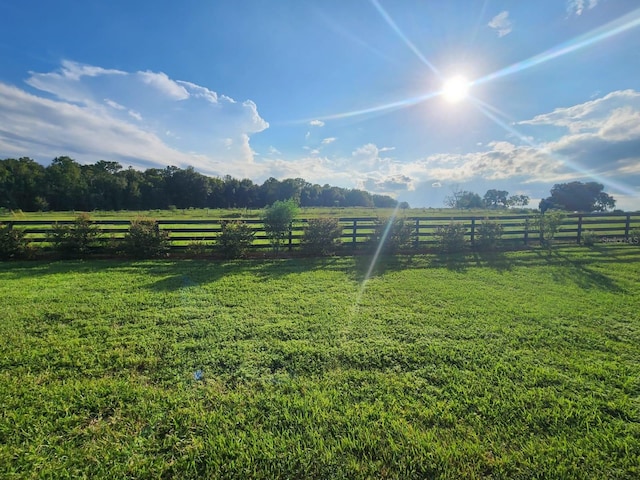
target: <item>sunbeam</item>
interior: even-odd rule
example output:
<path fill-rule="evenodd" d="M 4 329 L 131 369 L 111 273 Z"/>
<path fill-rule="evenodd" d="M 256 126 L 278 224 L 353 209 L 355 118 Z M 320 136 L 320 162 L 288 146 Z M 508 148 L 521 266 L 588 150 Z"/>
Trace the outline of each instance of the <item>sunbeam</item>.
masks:
<path fill-rule="evenodd" d="M 477 85 L 485 83 L 526 70 L 538 65 L 592 45 L 599 42 L 624 32 L 640 25 L 640 8 L 634 11 L 576 38 L 552 48 L 544 52 L 475 80 L 472 84 Z"/>
<path fill-rule="evenodd" d="M 594 180 L 627 195 L 634 195 L 638 194 L 629 186 L 611 180 L 591 170 L 587 170 L 580 165 L 564 156 L 559 155 L 542 146 L 536 144 L 530 140 L 510 125 L 501 120 L 497 115 L 508 117 L 498 109 L 474 97 L 469 97 L 473 105 L 488 118 L 509 133 L 531 147 L 554 159 L 556 161 L 570 168 L 576 172 L 586 177 Z"/>
<path fill-rule="evenodd" d="M 366 287 L 376 265 L 381 252 L 397 215 L 399 208 L 399 202 L 388 220 L 383 233 L 378 244 L 368 269 L 362 282 L 354 306 L 354 310 L 357 310 Z"/>
<path fill-rule="evenodd" d="M 371 2 L 381 16 L 392 29 L 403 41 L 407 46 L 426 66 L 430 68 L 433 73 L 440 77 L 441 76 L 439 71 L 419 50 L 406 36 L 380 4 L 377 0 L 371 0 Z"/>

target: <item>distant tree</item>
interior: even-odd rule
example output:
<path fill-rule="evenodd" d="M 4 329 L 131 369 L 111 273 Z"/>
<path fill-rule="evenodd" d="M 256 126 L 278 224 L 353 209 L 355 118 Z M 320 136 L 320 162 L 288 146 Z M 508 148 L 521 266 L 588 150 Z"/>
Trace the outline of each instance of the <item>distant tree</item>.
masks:
<path fill-rule="evenodd" d="M 353 207 L 373 207 L 374 205 L 372 197 L 370 193 L 362 190 L 356 189 L 352 189 L 346 192 L 344 206 Z"/>
<path fill-rule="evenodd" d="M 526 195 L 513 195 L 508 198 L 507 203 L 508 207 L 524 207 L 528 205 L 529 204 L 530 198 Z"/>
<path fill-rule="evenodd" d="M 0 207 L 12 209 L 21 209 L 26 211 L 39 210 L 44 200 L 44 184 L 45 168 L 30 158 L 25 157 L 18 159 L 10 159 L 0 160 Z"/>
<path fill-rule="evenodd" d="M 47 201 L 53 210 L 61 211 L 78 209 L 79 210 L 87 209 L 88 205 L 87 188 L 80 164 L 68 157 L 64 156 L 55 158 L 52 162 L 45 170 L 45 179 L 48 188 L 47 195 Z"/>
<path fill-rule="evenodd" d="M 615 208 L 615 199 L 604 192 L 603 193 L 604 186 L 596 182 L 592 182 L 584 183 L 575 181 L 570 183 L 556 184 L 551 190 L 551 196 L 541 200 L 539 206 L 542 213 L 550 209 L 556 209 L 568 211 L 581 211 L 583 212 L 604 211 Z"/>
<path fill-rule="evenodd" d="M 400 201 L 399 207 L 400 209 L 405 210 L 409 209 L 410 207 L 409 203 L 405 201 L 401 202 Z"/>
<path fill-rule="evenodd" d="M 454 189 L 453 193 L 445 198 L 445 205 L 450 208 L 465 209 L 482 208 L 484 205 L 483 199 L 476 193 L 464 190 Z"/>
<path fill-rule="evenodd" d="M 485 207 L 494 209 L 501 208 L 506 208 L 508 205 L 508 192 L 503 190 L 489 189 L 485 194 L 483 199 Z"/>
<path fill-rule="evenodd" d="M 374 205 L 374 207 L 379 208 L 395 208 L 398 202 L 393 198 L 387 195 L 374 194 L 372 197 Z"/>

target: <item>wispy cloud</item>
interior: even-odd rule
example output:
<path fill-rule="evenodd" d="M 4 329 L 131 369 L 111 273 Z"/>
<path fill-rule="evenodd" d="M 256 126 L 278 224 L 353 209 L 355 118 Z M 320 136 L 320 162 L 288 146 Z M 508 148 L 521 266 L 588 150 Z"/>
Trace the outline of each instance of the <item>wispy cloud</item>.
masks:
<path fill-rule="evenodd" d="M 323 121 L 319 120 L 311 120 L 309 123 L 310 126 L 322 127 L 326 124 Z"/>
<path fill-rule="evenodd" d="M 599 0 L 567 0 L 567 12 L 570 14 L 581 15 L 585 10 L 589 10 L 595 8 L 598 4 Z"/>
<path fill-rule="evenodd" d="M 509 11 L 502 11 L 494 17 L 491 20 L 488 24 L 488 26 L 496 31 L 499 37 L 507 36 L 512 30 L 512 23 L 509 17 Z"/>
<path fill-rule="evenodd" d="M 327 145 L 332 143 L 336 141 L 338 139 L 335 137 L 327 137 L 329 138 L 324 138 L 321 142 L 322 145 Z"/>

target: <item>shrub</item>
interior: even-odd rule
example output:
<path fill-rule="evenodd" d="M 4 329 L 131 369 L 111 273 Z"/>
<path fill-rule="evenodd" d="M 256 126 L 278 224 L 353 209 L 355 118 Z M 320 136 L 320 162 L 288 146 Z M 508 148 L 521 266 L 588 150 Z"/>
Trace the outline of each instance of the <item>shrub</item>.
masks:
<path fill-rule="evenodd" d="M 186 253 L 191 256 L 203 256 L 207 254 L 210 248 L 210 244 L 203 239 L 201 240 L 197 240 L 189 242 L 186 249 Z"/>
<path fill-rule="evenodd" d="M 438 249 L 442 252 L 446 253 L 461 252 L 465 250 L 467 245 L 465 238 L 466 228 L 464 224 L 462 223 L 451 222 L 450 224 L 438 227 L 436 231 L 436 237 Z"/>
<path fill-rule="evenodd" d="M 68 225 L 55 223 L 48 234 L 48 241 L 52 244 L 54 249 L 63 254 L 73 256 L 82 256 L 88 254 L 93 246 L 97 246 L 99 233 L 98 227 L 93 224 L 88 213 L 79 213 L 72 224 Z"/>
<path fill-rule="evenodd" d="M 375 224 L 374 232 L 369 239 L 369 243 L 372 248 L 377 249 L 380 242 L 385 241 L 380 251 L 386 253 L 393 254 L 402 249 L 411 247 L 412 233 L 412 225 L 405 222 L 404 218 L 391 218 L 384 220 L 377 220 Z"/>
<path fill-rule="evenodd" d="M 222 222 L 222 230 L 216 241 L 218 247 L 221 253 L 227 258 L 240 258 L 246 255 L 253 242 L 255 233 L 249 225 L 243 222 L 237 221 L 231 222 Z"/>
<path fill-rule="evenodd" d="M 585 246 L 593 246 L 596 242 L 597 244 L 598 237 L 596 233 L 592 231 L 588 230 L 582 232 L 581 239 L 582 244 Z"/>
<path fill-rule="evenodd" d="M 640 228 L 635 228 L 630 231 L 628 241 L 631 244 L 638 246 L 640 246 Z"/>
<path fill-rule="evenodd" d="M 0 260 L 7 260 L 25 257 L 27 250 L 27 243 L 24 231 L 19 229 L 13 229 L 11 225 L 4 225 L 0 223 Z"/>
<path fill-rule="evenodd" d="M 536 218 L 535 222 L 539 228 L 540 242 L 541 244 L 551 248 L 555 236 L 566 217 L 566 213 L 558 210 L 549 210 Z"/>
<path fill-rule="evenodd" d="M 304 231 L 304 235 L 301 241 L 302 248 L 306 252 L 318 255 L 333 255 L 340 246 L 343 229 L 337 218 L 320 218 L 310 219 Z"/>
<path fill-rule="evenodd" d="M 285 201 L 277 201 L 265 209 L 262 220 L 264 225 L 265 232 L 271 243 L 275 252 L 279 252 L 280 248 L 290 231 L 292 221 L 298 212 L 298 207 L 294 200 L 290 199 Z"/>
<path fill-rule="evenodd" d="M 501 239 L 503 232 L 503 226 L 497 222 L 486 219 L 478 225 L 476 231 L 477 235 L 476 244 L 479 249 L 486 250 L 490 250 L 498 248 L 501 243 Z"/>
<path fill-rule="evenodd" d="M 139 218 L 132 221 L 128 232 L 125 236 L 123 244 L 126 253 L 138 258 L 151 258 L 166 255 L 169 249 L 169 233 L 165 231 L 160 230 L 159 225 L 154 219 Z"/>

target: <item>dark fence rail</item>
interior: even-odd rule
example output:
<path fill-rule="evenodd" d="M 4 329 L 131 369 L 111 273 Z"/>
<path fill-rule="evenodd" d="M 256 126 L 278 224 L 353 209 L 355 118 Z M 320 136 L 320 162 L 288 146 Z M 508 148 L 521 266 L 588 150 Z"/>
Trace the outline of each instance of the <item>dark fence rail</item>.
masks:
<path fill-rule="evenodd" d="M 503 227 L 502 242 L 517 245 L 525 245 L 539 242 L 541 235 L 536 215 L 496 215 L 490 216 L 415 217 L 400 217 L 412 227 L 413 245 L 417 248 L 427 248 L 435 246 L 438 240 L 437 233 L 439 228 L 454 223 L 463 224 L 466 230 L 465 237 L 473 246 L 478 238 L 478 228 L 485 220 L 499 223 Z M 603 241 L 628 241 L 633 230 L 640 229 L 640 213 L 597 213 L 593 214 L 567 214 L 555 235 L 555 242 L 580 243 L 586 231 Z M 168 231 L 172 249 L 179 250 L 195 244 L 213 244 L 222 230 L 222 225 L 230 220 L 219 219 L 203 220 L 164 220 L 157 220 L 160 229 Z M 348 217 L 339 219 L 342 229 L 342 243 L 355 248 L 365 243 L 374 232 L 379 219 L 375 217 Z M 30 242 L 44 244 L 48 242 L 47 235 L 54 225 L 72 225 L 74 221 L 70 220 L 54 222 L 45 220 L 11 220 L 0 222 L 13 228 L 21 228 Z M 97 220 L 92 222 L 98 229 L 102 238 L 118 240 L 124 238 L 131 224 L 130 220 Z M 234 219 L 233 222 L 241 222 L 250 225 L 255 233 L 252 247 L 257 249 L 270 247 L 261 219 Z M 308 219 L 296 219 L 292 225 L 287 238 L 286 246 L 291 249 L 300 244 Z"/>

